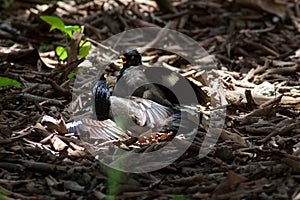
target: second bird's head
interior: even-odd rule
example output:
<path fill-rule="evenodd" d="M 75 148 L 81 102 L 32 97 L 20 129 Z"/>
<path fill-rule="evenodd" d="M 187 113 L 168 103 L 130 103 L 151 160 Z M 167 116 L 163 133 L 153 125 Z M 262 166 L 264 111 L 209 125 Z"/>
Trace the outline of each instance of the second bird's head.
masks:
<path fill-rule="evenodd" d="M 120 55 L 119 58 L 123 59 L 122 60 L 123 68 L 127 68 L 133 66 L 138 66 L 142 64 L 141 56 L 138 51 L 134 49 L 129 49 L 131 50 L 127 50 Z"/>

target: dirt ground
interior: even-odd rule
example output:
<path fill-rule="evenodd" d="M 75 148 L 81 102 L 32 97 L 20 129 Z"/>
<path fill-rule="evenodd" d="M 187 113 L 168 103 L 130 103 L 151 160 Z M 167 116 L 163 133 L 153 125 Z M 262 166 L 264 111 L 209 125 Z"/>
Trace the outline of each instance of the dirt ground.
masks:
<path fill-rule="evenodd" d="M 122 1 L 78 1 L 2 0 L 0 4 L 0 103 L 0 199 L 176 199 L 300 199 L 300 19 L 299 0 L 233 0 L 194 1 L 190 0 L 154 1 L 150 0 Z M 71 105 L 75 79 L 81 60 L 77 59 L 78 44 L 81 39 L 101 46 L 103 54 L 95 56 L 92 49 L 90 55 L 107 61 L 108 57 L 105 52 L 111 51 L 111 47 L 99 44 L 105 40 L 125 30 L 147 27 L 160 27 L 178 31 L 197 41 L 207 52 L 216 65 L 214 72 L 220 79 L 226 95 L 226 115 L 224 127 L 216 144 L 212 146 L 209 154 L 200 159 L 198 153 L 206 133 L 204 128 L 199 130 L 192 144 L 184 154 L 173 163 L 161 169 L 146 173 L 124 173 L 106 167 L 87 151 L 79 139 L 48 129 L 42 121 L 45 116 L 52 116 L 60 122 L 61 118 L 66 122 L 74 120 Z M 207 93 L 209 87 L 201 78 L 201 72 L 176 55 L 158 49 L 147 49 L 143 55 L 145 63 L 152 65 L 161 65 L 179 73 L 193 81 Z M 50 25 L 41 20 L 39 16 L 58 16 L 66 25 L 77 25 L 83 27 L 83 35 L 76 35 L 67 44 L 63 34 L 57 30 L 49 32 Z M 68 58 L 64 61 L 60 61 L 54 50 L 60 45 L 68 45 Z M 4 85 L 4 77 L 18 81 L 8 85 Z M 108 67 L 114 77 L 116 65 L 112 64 Z M 133 40 L 131 46 L 140 46 Z M 150 144 L 146 148 L 152 147 L 159 144 Z M 159 37 L 155 42 L 161 42 Z"/>

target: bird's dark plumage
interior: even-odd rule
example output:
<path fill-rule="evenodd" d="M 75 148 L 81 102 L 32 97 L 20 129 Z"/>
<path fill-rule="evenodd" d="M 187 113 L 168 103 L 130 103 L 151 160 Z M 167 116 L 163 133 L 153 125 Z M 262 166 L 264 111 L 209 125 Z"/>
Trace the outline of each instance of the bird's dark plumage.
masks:
<path fill-rule="evenodd" d="M 110 106 L 111 105 L 110 100 L 110 92 L 106 84 L 106 81 L 105 74 L 103 74 L 100 79 L 101 80 L 96 81 L 96 82 L 92 88 L 93 104 L 94 109 L 98 120 L 102 120 L 107 119 L 109 118 Z"/>
<path fill-rule="evenodd" d="M 120 72 L 117 77 L 118 81 L 120 77 L 122 77 L 125 70 L 132 66 L 138 66 L 142 64 L 142 60 L 141 56 L 137 50 L 133 49 L 134 50 L 128 50 L 126 51 L 121 55 L 118 57 L 122 58 L 123 62 L 123 67 L 120 71 Z"/>
<path fill-rule="evenodd" d="M 119 96 L 125 97 L 130 95 L 151 100 L 165 106 L 171 107 L 173 103 L 179 103 L 174 95 L 169 93 L 169 99 L 159 85 L 155 84 L 149 80 L 145 73 L 146 67 L 142 65 L 142 60 L 140 55 L 137 50 L 127 50 L 126 52 L 119 56 L 123 61 L 123 67 L 120 71 L 117 77 L 117 81 L 116 85 L 114 89 L 114 95 Z M 168 90 L 167 88 L 164 89 Z"/>
<path fill-rule="evenodd" d="M 160 104 L 170 107 L 174 105 L 179 103 L 177 96 L 171 91 L 180 91 L 185 98 L 181 99 L 180 103 L 187 104 L 198 104 L 204 105 L 208 102 L 209 98 L 205 92 L 199 87 L 179 74 L 162 67 L 159 69 L 156 67 L 146 67 L 142 65 L 142 61 L 141 56 L 137 50 L 128 50 L 119 56 L 123 61 L 123 67 L 120 71 L 118 75 L 118 81 L 114 90 L 116 96 L 126 96 L 131 95 L 152 100 Z M 189 91 L 185 91 L 188 86 L 194 91 L 195 95 L 195 101 L 193 98 L 189 99 Z"/>
<path fill-rule="evenodd" d="M 144 99 L 137 97 L 130 97 L 126 98 L 114 96 L 111 95 L 107 87 L 104 74 L 93 86 L 92 91 L 94 102 L 93 109 L 97 117 L 97 120 L 86 119 L 81 121 L 81 123 L 77 124 L 77 128 L 81 128 L 81 131 L 88 129 L 89 131 L 100 137 L 101 133 L 107 138 L 114 138 L 116 139 L 120 137 L 124 139 L 126 134 L 137 136 L 147 132 L 158 132 L 162 130 L 166 131 L 169 124 L 172 119 L 172 115 L 179 111 L 166 107 L 150 100 Z M 69 127 L 69 131 L 74 130 L 75 123 L 74 125 Z M 96 123 L 97 124 L 102 126 L 95 127 Z M 91 131 L 91 127 L 95 128 L 95 130 Z M 99 120 L 99 122 L 95 121 Z"/>
<path fill-rule="evenodd" d="M 179 128 L 180 124 L 186 125 L 187 130 L 191 127 L 196 127 L 198 117 L 194 122 L 191 121 L 192 115 L 188 112 L 182 112 L 174 107 L 178 101 L 175 95 L 167 88 L 181 87 L 181 83 L 186 79 L 175 72 L 163 71 L 158 74 L 142 65 L 141 56 L 136 50 L 128 50 L 119 57 L 123 59 L 123 67 L 117 77 L 117 83 L 111 95 L 106 83 L 106 76 L 102 75 L 100 79 L 93 85 L 92 91 L 94 112 L 97 116 L 97 120 L 89 119 L 83 119 L 80 123 L 75 126 L 83 131 L 89 133 L 89 137 L 93 137 L 106 140 L 119 139 L 125 140 L 134 136 L 138 137 L 145 134 L 158 132 L 165 133 L 175 133 Z M 201 89 L 191 83 L 192 88 L 196 91 L 197 88 Z M 156 84 L 160 80 L 166 87 Z M 75 124 L 69 126 L 69 130 L 74 129 Z M 201 103 L 206 102 L 205 98 Z M 192 126 L 189 123 L 195 123 Z"/>

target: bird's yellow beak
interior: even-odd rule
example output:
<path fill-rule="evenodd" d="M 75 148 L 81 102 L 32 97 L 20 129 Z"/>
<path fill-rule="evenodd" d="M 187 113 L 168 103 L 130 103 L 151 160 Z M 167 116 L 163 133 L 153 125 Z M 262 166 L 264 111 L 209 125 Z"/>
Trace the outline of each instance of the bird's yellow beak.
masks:
<path fill-rule="evenodd" d="M 119 58 L 123 59 L 127 58 L 123 55 L 120 55 Z M 123 62 L 119 62 L 119 64 L 125 64 L 127 62 L 125 61 L 121 61 Z"/>

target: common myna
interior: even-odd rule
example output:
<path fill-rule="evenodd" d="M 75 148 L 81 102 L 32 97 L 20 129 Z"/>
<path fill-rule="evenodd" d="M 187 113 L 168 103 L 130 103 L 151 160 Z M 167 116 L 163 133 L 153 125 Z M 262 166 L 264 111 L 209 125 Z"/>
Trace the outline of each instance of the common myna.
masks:
<path fill-rule="evenodd" d="M 81 134 L 80 132 L 89 132 L 89 137 L 104 139 L 119 139 L 123 140 L 134 136 L 141 140 L 146 137 L 152 137 L 153 134 L 161 134 L 163 133 L 171 135 L 175 135 L 175 133 L 178 129 L 181 121 L 181 112 L 175 109 L 166 107 L 153 101 L 137 97 L 131 96 L 127 98 L 119 97 L 111 95 L 106 83 L 106 75 L 104 74 L 94 85 L 92 89 L 93 103 L 93 109 L 98 120 L 86 119 L 80 120 L 72 124 L 68 125 L 69 132 L 73 132 Z"/>
<path fill-rule="evenodd" d="M 117 81 L 116 86 L 114 90 L 115 95 L 120 96 L 125 96 L 130 95 L 137 96 L 143 98 L 152 100 L 158 103 L 169 107 L 178 104 L 179 102 L 176 95 L 171 91 L 178 91 L 179 95 L 185 97 L 180 99 L 180 104 L 198 104 L 205 105 L 209 100 L 209 98 L 205 92 L 198 86 L 189 80 L 177 73 L 163 67 L 158 68 L 156 67 L 147 67 L 142 65 L 142 61 L 141 56 L 138 51 L 134 49 L 135 50 L 127 50 L 119 56 L 122 60 L 123 67 L 120 71 L 117 77 Z M 195 98 L 191 98 L 191 91 L 194 91 Z M 190 88 L 192 90 L 186 90 Z"/>
<path fill-rule="evenodd" d="M 162 86 L 157 85 L 152 83 L 146 75 L 145 73 L 146 67 L 142 65 L 141 56 L 136 50 L 128 50 L 127 52 L 119 56 L 122 60 L 123 67 L 117 76 L 117 82 L 113 91 L 115 96 L 120 96 L 124 97 L 129 95 L 151 100 L 165 106 L 171 107 L 173 103 L 178 103 L 176 96 L 169 91 L 169 99 L 166 95 L 166 92 L 162 90 Z M 166 87 L 165 90 L 169 90 Z"/>

